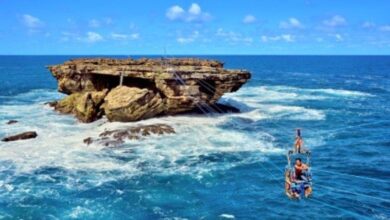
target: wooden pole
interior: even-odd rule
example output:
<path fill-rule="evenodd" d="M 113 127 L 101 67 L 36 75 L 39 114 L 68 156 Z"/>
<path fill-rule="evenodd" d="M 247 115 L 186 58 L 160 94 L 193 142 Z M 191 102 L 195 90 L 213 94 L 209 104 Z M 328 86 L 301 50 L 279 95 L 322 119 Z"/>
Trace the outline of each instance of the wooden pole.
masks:
<path fill-rule="evenodd" d="M 124 85 L 123 84 L 123 73 L 121 71 L 120 76 L 120 86 Z"/>

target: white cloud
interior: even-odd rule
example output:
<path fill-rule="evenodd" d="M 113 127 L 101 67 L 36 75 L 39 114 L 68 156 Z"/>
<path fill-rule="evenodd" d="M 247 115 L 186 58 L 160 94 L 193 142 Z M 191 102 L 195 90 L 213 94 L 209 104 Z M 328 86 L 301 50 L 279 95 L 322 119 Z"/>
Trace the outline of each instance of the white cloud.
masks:
<path fill-rule="evenodd" d="M 295 37 L 291 35 L 287 34 L 283 35 L 281 35 L 281 37 L 284 41 L 289 42 L 294 42 L 295 41 Z"/>
<path fill-rule="evenodd" d="M 280 22 L 280 23 L 279 27 L 285 29 L 300 29 L 304 28 L 304 27 L 300 21 L 296 18 L 292 17 L 293 18 L 290 18 L 286 21 L 284 21 Z"/>
<path fill-rule="evenodd" d="M 72 40 L 70 39 L 75 39 L 79 36 L 77 34 L 69 32 L 61 32 L 61 36 L 60 41 L 66 42 Z"/>
<path fill-rule="evenodd" d="M 96 28 L 100 27 L 100 22 L 99 21 L 95 19 L 91 19 L 89 22 L 89 27 Z"/>
<path fill-rule="evenodd" d="M 344 39 L 342 35 L 340 34 L 332 34 L 334 35 L 329 35 L 334 38 L 335 38 L 335 40 L 339 42 L 344 41 Z"/>
<path fill-rule="evenodd" d="M 177 5 L 173 6 L 167 10 L 166 15 L 168 19 L 173 20 L 180 19 L 180 18 L 184 17 L 185 13 L 186 13 L 184 9 L 181 7 Z"/>
<path fill-rule="evenodd" d="M 139 33 L 132 33 L 134 34 L 130 34 L 129 38 L 130 36 L 130 39 L 136 40 L 137 39 L 139 39 L 140 35 Z"/>
<path fill-rule="evenodd" d="M 202 11 L 199 5 L 195 3 L 193 3 L 192 5 L 191 3 L 190 9 L 189 7 L 188 13 L 194 15 L 199 15 L 203 12 Z"/>
<path fill-rule="evenodd" d="M 277 41 L 292 42 L 295 42 L 295 36 L 288 34 L 284 34 L 280 35 L 272 36 L 267 36 L 265 35 L 261 36 L 261 41 L 266 42 L 264 43 L 268 42 Z"/>
<path fill-rule="evenodd" d="M 116 33 L 111 33 L 110 37 L 114 40 L 123 40 L 121 41 L 130 40 L 135 40 L 139 39 L 140 36 L 139 33 L 128 34 Z"/>
<path fill-rule="evenodd" d="M 178 44 L 179 43 L 184 44 L 193 42 L 195 39 L 193 38 L 179 37 L 177 39 Z"/>
<path fill-rule="evenodd" d="M 235 35 L 235 33 L 233 32 L 228 32 L 223 29 L 224 28 L 219 28 L 216 33 L 217 36 L 221 36 L 223 37 L 231 35 Z"/>
<path fill-rule="evenodd" d="M 111 33 L 111 38 L 115 40 L 126 40 L 128 39 L 128 35 L 124 34 L 116 33 Z"/>
<path fill-rule="evenodd" d="M 98 33 L 94 32 L 87 32 L 87 36 L 85 37 L 85 41 L 90 42 L 88 43 L 93 43 L 98 42 L 104 40 L 103 36 Z"/>
<path fill-rule="evenodd" d="M 88 21 L 88 26 L 91 28 L 98 28 L 104 25 L 110 26 L 113 22 L 112 18 L 108 17 L 105 18 L 99 19 L 92 19 Z"/>
<path fill-rule="evenodd" d="M 100 34 L 99 33 L 90 31 L 82 35 L 78 33 L 70 32 L 61 32 L 61 36 L 60 41 L 64 42 L 73 41 L 77 41 L 90 43 L 94 43 L 99 42 L 104 40 L 104 37 Z M 121 37 L 120 35 L 115 35 L 114 33 L 114 37 L 118 38 L 117 39 Z M 113 35 L 111 35 L 112 40 L 113 39 Z"/>
<path fill-rule="evenodd" d="M 336 34 L 335 37 L 337 41 L 343 41 L 344 40 L 342 36 L 340 34 Z"/>
<path fill-rule="evenodd" d="M 247 15 L 244 17 L 242 22 L 246 24 L 250 24 L 256 22 L 256 20 L 257 20 L 255 16 L 248 14 L 250 15 Z"/>
<path fill-rule="evenodd" d="M 363 28 L 373 28 L 377 25 L 376 24 L 372 22 L 366 21 L 367 22 L 363 22 L 362 25 Z"/>
<path fill-rule="evenodd" d="M 43 26 L 43 22 L 38 18 L 28 14 L 24 14 L 22 17 L 22 21 L 24 25 L 30 29 L 35 29 Z"/>
<path fill-rule="evenodd" d="M 323 23 L 324 25 L 330 27 L 334 27 L 343 26 L 347 24 L 347 22 L 345 18 L 339 15 L 336 15 L 327 20 L 324 20 Z"/>
<path fill-rule="evenodd" d="M 385 31 L 386 32 L 390 31 L 390 25 L 386 25 L 379 27 L 380 32 L 381 31 Z"/>
<path fill-rule="evenodd" d="M 199 32 L 197 31 L 193 31 L 190 36 L 184 37 L 179 37 L 177 38 L 177 42 L 183 44 L 194 42 L 199 36 Z"/>
<path fill-rule="evenodd" d="M 249 44 L 253 42 L 253 38 L 249 37 L 246 37 L 242 39 L 242 41 Z"/>
<path fill-rule="evenodd" d="M 199 4 L 195 3 L 192 3 L 188 10 L 186 11 L 180 6 L 179 5 L 175 5 L 169 8 L 166 13 L 166 17 L 170 20 L 175 21 L 196 22 L 208 21 L 212 17 L 207 13 L 203 12 Z"/>
<path fill-rule="evenodd" d="M 231 31 L 226 31 L 222 28 L 219 28 L 216 33 L 216 36 L 224 38 L 227 41 L 231 43 L 237 43 L 242 42 L 248 44 L 252 43 L 253 42 L 253 38 L 244 36 L 242 34 Z"/>
<path fill-rule="evenodd" d="M 107 17 L 103 19 L 104 21 L 107 25 L 111 25 L 113 23 L 113 19 L 109 17 Z"/>

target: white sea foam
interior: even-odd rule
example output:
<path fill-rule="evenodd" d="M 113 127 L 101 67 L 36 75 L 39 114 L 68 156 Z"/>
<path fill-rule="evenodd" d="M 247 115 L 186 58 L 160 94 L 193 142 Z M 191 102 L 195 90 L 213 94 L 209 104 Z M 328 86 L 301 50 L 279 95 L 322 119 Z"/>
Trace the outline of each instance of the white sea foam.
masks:
<path fill-rule="evenodd" d="M 249 105 L 254 108 L 254 110 L 232 115 L 234 117 L 238 117 L 252 120 L 253 121 L 257 121 L 265 119 L 270 119 L 277 120 L 281 119 L 288 120 L 323 120 L 327 117 L 324 111 L 314 109 L 310 109 L 298 106 L 292 106 L 272 104 L 252 103 Z"/>
<path fill-rule="evenodd" d="M 237 114 L 234 114 L 231 116 L 236 117 L 248 119 L 253 121 L 257 121 L 269 118 L 269 115 L 266 114 L 259 109 L 255 109 L 255 110 L 250 111 Z"/>
<path fill-rule="evenodd" d="M 23 94 L 18 97 L 27 97 L 35 102 L 31 104 L 17 102 L 0 106 L 0 126 L 1 136 L 14 134 L 32 129 L 38 133 L 38 137 L 34 139 L 11 142 L 1 142 L 0 163 L 7 161 L 13 163 L 16 173 L 29 173 L 47 167 L 57 167 L 65 169 L 69 172 L 86 171 L 95 173 L 88 179 L 92 184 L 99 185 L 107 181 L 111 181 L 123 176 L 141 175 L 145 173 L 158 173 L 162 175 L 185 173 L 201 178 L 204 173 L 208 173 L 213 170 L 226 169 L 243 164 L 263 160 L 264 155 L 270 154 L 281 153 L 283 150 L 274 146 L 270 134 L 257 132 L 256 136 L 243 132 L 226 129 L 220 126 L 236 115 L 218 115 L 210 117 L 205 115 L 193 116 L 171 116 L 151 119 L 133 123 L 109 123 L 104 119 L 88 124 L 79 123 L 71 116 L 58 114 L 42 103 L 58 98 L 58 93 L 50 91 L 46 93 L 39 90 L 39 94 Z M 107 149 L 98 144 L 85 145 L 82 140 L 87 137 L 96 137 L 106 129 L 115 129 L 140 124 L 153 124 L 156 123 L 164 123 L 173 126 L 177 134 L 149 137 L 144 140 L 128 140 L 123 147 Z M 85 187 L 77 184 L 79 178 L 72 175 L 63 184 L 70 188 L 79 187 Z M 53 181 L 45 174 L 39 174 L 38 178 L 42 181 Z M 6 126 L 6 121 L 10 119 L 20 120 L 15 124 Z M 108 171 L 117 171 L 122 174 L 110 175 Z M 231 157 L 233 161 L 223 162 L 225 157 Z"/>
<path fill-rule="evenodd" d="M 313 89 L 308 91 L 317 92 L 321 92 L 326 94 L 339 96 L 354 97 L 370 97 L 374 96 L 368 93 L 356 91 L 347 90 L 337 89 Z"/>
<path fill-rule="evenodd" d="M 298 106 L 291 106 L 275 105 L 271 105 L 265 104 L 258 107 L 260 108 L 260 109 L 271 116 L 273 118 L 279 119 L 302 120 L 324 120 L 326 116 L 324 112 L 319 110 L 311 109 L 306 108 Z"/>
<path fill-rule="evenodd" d="M 239 99 L 243 102 L 249 104 L 254 102 L 259 103 L 277 101 L 290 102 L 300 100 L 319 100 L 350 97 L 351 98 L 366 97 L 370 97 L 374 96 L 368 93 L 356 91 L 347 90 L 339 89 L 307 89 L 295 87 L 285 86 L 258 86 L 254 87 L 245 87 L 241 89 L 235 93 L 225 94 L 223 98 L 232 99 Z"/>
<path fill-rule="evenodd" d="M 239 107 L 246 110 L 242 113 L 206 116 L 202 115 L 192 116 L 184 115 L 155 118 L 133 123 L 108 123 L 105 118 L 89 124 L 78 123 L 72 116 L 62 115 L 57 113 L 42 103 L 61 97 L 57 92 L 49 90 L 38 90 L 18 95 L 0 107 L 0 135 L 5 136 L 29 130 L 37 131 L 38 137 L 34 139 L 12 142 L 1 142 L 0 165 L 3 161 L 12 162 L 15 172 L 30 173 L 45 167 L 59 167 L 71 172 L 86 171 L 95 173 L 87 180 L 92 184 L 97 185 L 123 177 L 153 173 L 167 175 L 180 173 L 192 175 L 197 178 L 201 178 L 204 174 L 214 170 L 227 169 L 240 165 L 264 160 L 267 155 L 284 153 L 284 149 L 274 146 L 275 140 L 273 136 L 265 132 L 248 133 L 248 132 L 224 128 L 224 124 L 238 117 L 254 121 L 267 119 L 276 120 L 280 119 L 301 120 L 322 120 L 326 118 L 325 112 L 300 106 L 266 103 L 270 100 L 293 100 L 299 97 L 296 92 L 288 92 L 297 88 L 261 87 L 255 88 L 229 95 L 225 100 L 243 104 Z M 176 134 L 149 137 L 143 140 L 127 140 L 123 147 L 115 148 L 106 148 L 101 145 L 94 143 L 88 146 L 83 143 L 83 139 L 87 137 L 96 137 L 106 129 L 111 130 L 141 124 L 154 124 L 163 122 L 175 128 Z M 70 175 L 62 184 L 69 188 L 78 187 L 82 188 L 88 186 L 77 184 L 79 175 Z M 54 181 L 51 177 L 45 174 L 40 174 L 36 177 L 41 181 Z M 5 125 L 8 119 L 20 120 L 15 125 Z M 262 99 L 264 94 L 274 98 Z M 308 94 L 307 98 L 316 98 Z M 3 187 L 9 183 L 5 180 Z M 28 104 L 32 99 L 34 104 Z M 228 157 L 228 162 L 224 161 Z"/>
<path fill-rule="evenodd" d="M 245 87 L 234 93 L 225 94 L 221 100 L 222 103 L 229 104 L 240 108 L 240 110 L 244 112 L 235 116 L 248 119 L 255 121 L 266 119 L 279 119 L 302 120 L 324 120 L 326 117 L 326 112 L 322 110 L 313 109 L 292 105 L 297 101 L 304 101 L 332 99 L 359 98 L 372 97 L 372 95 L 367 93 L 356 91 L 337 89 L 308 89 L 286 86 L 253 86 L 251 87 Z"/>
<path fill-rule="evenodd" d="M 69 216 L 72 219 L 79 219 L 84 217 L 84 218 L 88 216 L 93 215 L 94 211 L 91 210 L 84 207 L 78 206 L 74 208 L 73 208 L 70 213 Z"/>
<path fill-rule="evenodd" d="M 219 216 L 219 217 L 227 219 L 235 219 L 235 216 L 231 214 L 228 214 L 224 213 Z"/>

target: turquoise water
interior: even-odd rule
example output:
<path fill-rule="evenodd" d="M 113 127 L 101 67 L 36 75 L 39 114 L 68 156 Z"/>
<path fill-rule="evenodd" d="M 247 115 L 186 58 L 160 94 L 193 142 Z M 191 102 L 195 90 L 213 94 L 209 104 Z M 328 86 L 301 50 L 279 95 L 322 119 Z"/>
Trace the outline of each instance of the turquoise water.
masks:
<path fill-rule="evenodd" d="M 390 57 L 370 56 L 224 56 L 206 57 L 222 60 L 228 68 L 245 68 L 253 73 L 251 81 L 237 92 L 225 95 L 221 101 L 240 108 L 243 113 L 235 114 L 196 116 L 185 115 L 146 120 L 141 124 L 166 123 L 175 128 L 177 134 L 151 138 L 146 140 L 130 141 L 118 148 L 105 148 L 96 144 L 86 146 L 82 141 L 85 137 L 96 136 L 105 129 L 119 128 L 133 123 L 105 123 L 105 119 L 89 124 L 80 124 L 73 117 L 57 114 L 42 103 L 64 96 L 56 92 L 56 83 L 44 65 L 60 63 L 72 57 L 66 56 L 1 56 L 0 64 L 0 137 L 28 130 L 36 130 L 39 136 L 33 140 L 6 143 L 0 142 L 0 219 L 233 219 L 340 219 L 390 219 Z M 312 160 L 314 191 L 312 198 L 292 202 L 284 194 L 284 180 L 282 172 L 286 164 L 285 151 L 293 145 L 294 129 L 300 127 L 306 144 L 312 151 Z M 10 119 L 20 120 L 16 125 L 4 125 Z"/>

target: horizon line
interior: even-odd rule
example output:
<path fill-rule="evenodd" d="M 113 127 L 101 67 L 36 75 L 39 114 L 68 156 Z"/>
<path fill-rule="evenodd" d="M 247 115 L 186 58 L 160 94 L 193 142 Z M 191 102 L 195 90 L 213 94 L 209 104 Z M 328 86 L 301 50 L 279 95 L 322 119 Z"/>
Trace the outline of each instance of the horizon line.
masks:
<path fill-rule="evenodd" d="M 168 54 L 170 55 L 164 54 L 0 54 L 0 56 L 129 56 L 127 57 L 134 56 L 163 56 L 167 57 L 174 56 L 390 56 L 390 54 Z"/>

